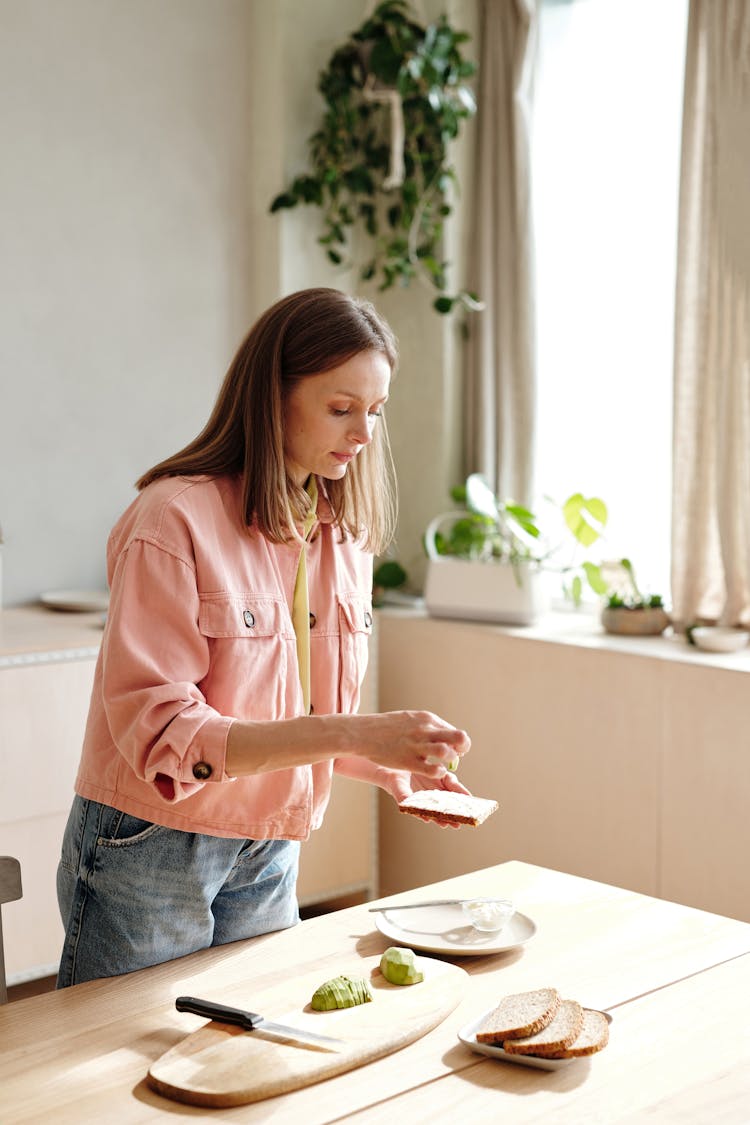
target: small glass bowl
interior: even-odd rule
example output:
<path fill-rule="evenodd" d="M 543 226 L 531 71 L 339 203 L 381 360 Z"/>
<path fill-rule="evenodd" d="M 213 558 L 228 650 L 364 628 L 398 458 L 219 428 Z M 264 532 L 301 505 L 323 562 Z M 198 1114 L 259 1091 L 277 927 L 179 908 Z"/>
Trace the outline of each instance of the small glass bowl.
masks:
<path fill-rule="evenodd" d="M 515 908 L 512 901 L 492 898 L 473 898 L 462 903 L 462 909 L 465 916 L 471 923 L 474 928 L 482 932 L 500 932 L 515 914 Z"/>

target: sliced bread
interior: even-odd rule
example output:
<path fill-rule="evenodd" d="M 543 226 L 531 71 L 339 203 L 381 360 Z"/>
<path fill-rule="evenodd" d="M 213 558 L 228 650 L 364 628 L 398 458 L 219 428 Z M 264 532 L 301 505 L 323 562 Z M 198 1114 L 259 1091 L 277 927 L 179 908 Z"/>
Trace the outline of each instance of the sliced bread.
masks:
<path fill-rule="evenodd" d="M 504 997 L 500 1003 L 485 1019 L 476 1032 L 476 1038 L 478 1042 L 502 1046 L 507 1041 L 533 1035 L 545 1028 L 552 1020 L 560 1004 L 560 996 L 555 988 L 544 988 L 536 990 Z"/>
<path fill-rule="evenodd" d="M 436 789 L 415 792 L 397 806 L 401 812 L 450 824 L 478 826 L 498 809 L 498 803 L 490 799 L 482 798 L 447 790 Z"/>
<path fill-rule="evenodd" d="M 521 1038 L 511 1037 L 503 1042 L 503 1048 L 507 1054 L 531 1054 L 535 1056 L 548 1057 L 568 1048 L 579 1037 L 584 1021 L 583 1008 L 577 1001 L 562 999 L 559 1004 L 551 1021 L 538 1032 Z"/>
<path fill-rule="evenodd" d="M 583 1014 L 583 1025 L 579 1036 L 568 1047 L 546 1056 L 552 1058 L 573 1058 L 586 1056 L 596 1053 L 604 1048 L 609 1040 L 609 1024 L 605 1015 L 599 1011 L 584 1009 Z"/>

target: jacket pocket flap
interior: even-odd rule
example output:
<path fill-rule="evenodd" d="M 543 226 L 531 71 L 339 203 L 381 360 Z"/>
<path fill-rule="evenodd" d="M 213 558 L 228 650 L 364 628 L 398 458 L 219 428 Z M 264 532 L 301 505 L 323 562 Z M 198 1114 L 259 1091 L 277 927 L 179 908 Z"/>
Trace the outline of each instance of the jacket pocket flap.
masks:
<path fill-rule="evenodd" d="M 201 597 L 199 611 L 199 629 L 204 636 L 219 638 L 256 638 L 287 634 L 291 628 L 288 608 L 283 600 L 270 596 L 244 595 L 214 595 Z"/>
<path fill-rule="evenodd" d="M 360 596 L 351 596 L 353 597 L 338 599 L 344 622 L 352 633 L 372 633 L 373 620 L 371 600 Z"/>

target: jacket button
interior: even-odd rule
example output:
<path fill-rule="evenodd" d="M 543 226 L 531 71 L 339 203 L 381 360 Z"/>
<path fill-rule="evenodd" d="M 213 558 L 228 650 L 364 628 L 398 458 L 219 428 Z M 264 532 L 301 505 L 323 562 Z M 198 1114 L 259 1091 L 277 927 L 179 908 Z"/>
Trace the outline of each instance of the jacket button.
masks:
<path fill-rule="evenodd" d="M 309 626 L 311 629 L 315 627 L 316 623 L 316 615 L 310 611 L 309 616 Z"/>
<path fill-rule="evenodd" d="M 365 611 L 364 617 L 364 621 L 366 628 L 370 628 L 372 624 L 373 620 L 371 613 Z"/>
<path fill-rule="evenodd" d="M 194 765 L 192 772 L 195 778 L 199 780 L 205 780 L 210 777 L 213 771 L 211 766 L 205 762 L 199 762 Z"/>
<path fill-rule="evenodd" d="M 250 610 L 245 610 L 243 613 L 243 618 L 245 625 L 249 628 L 253 627 L 255 623 L 255 618 L 253 614 Z"/>

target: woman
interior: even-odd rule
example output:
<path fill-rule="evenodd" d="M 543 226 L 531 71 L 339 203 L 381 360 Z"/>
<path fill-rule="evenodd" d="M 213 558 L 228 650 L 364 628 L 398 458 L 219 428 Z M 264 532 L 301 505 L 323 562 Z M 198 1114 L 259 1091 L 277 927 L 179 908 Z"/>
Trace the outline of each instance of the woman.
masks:
<path fill-rule="evenodd" d="M 371 626 L 372 553 L 382 550 L 392 534 L 394 518 L 387 439 L 382 414 L 397 356 L 393 334 L 371 305 L 331 289 L 311 289 L 280 300 L 260 318 L 236 353 L 204 431 L 183 450 L 152 468 L 138 482 L 139 495 L 117 522 L 107 546 L 110 607 L 98 663 L 74 799 L 58 869 L 58 896 L 66 934 L 57 987 L 139 969 L 207 947 L 294 925 L 299 919 L 295 894 L 299 843 L 323 822 L 333 771 L 377 784 L 399 801 L 422 787 L 468 792 L 450 772 L 470 746 L 468 735 L 426 711 L 355 715 Z"/>

